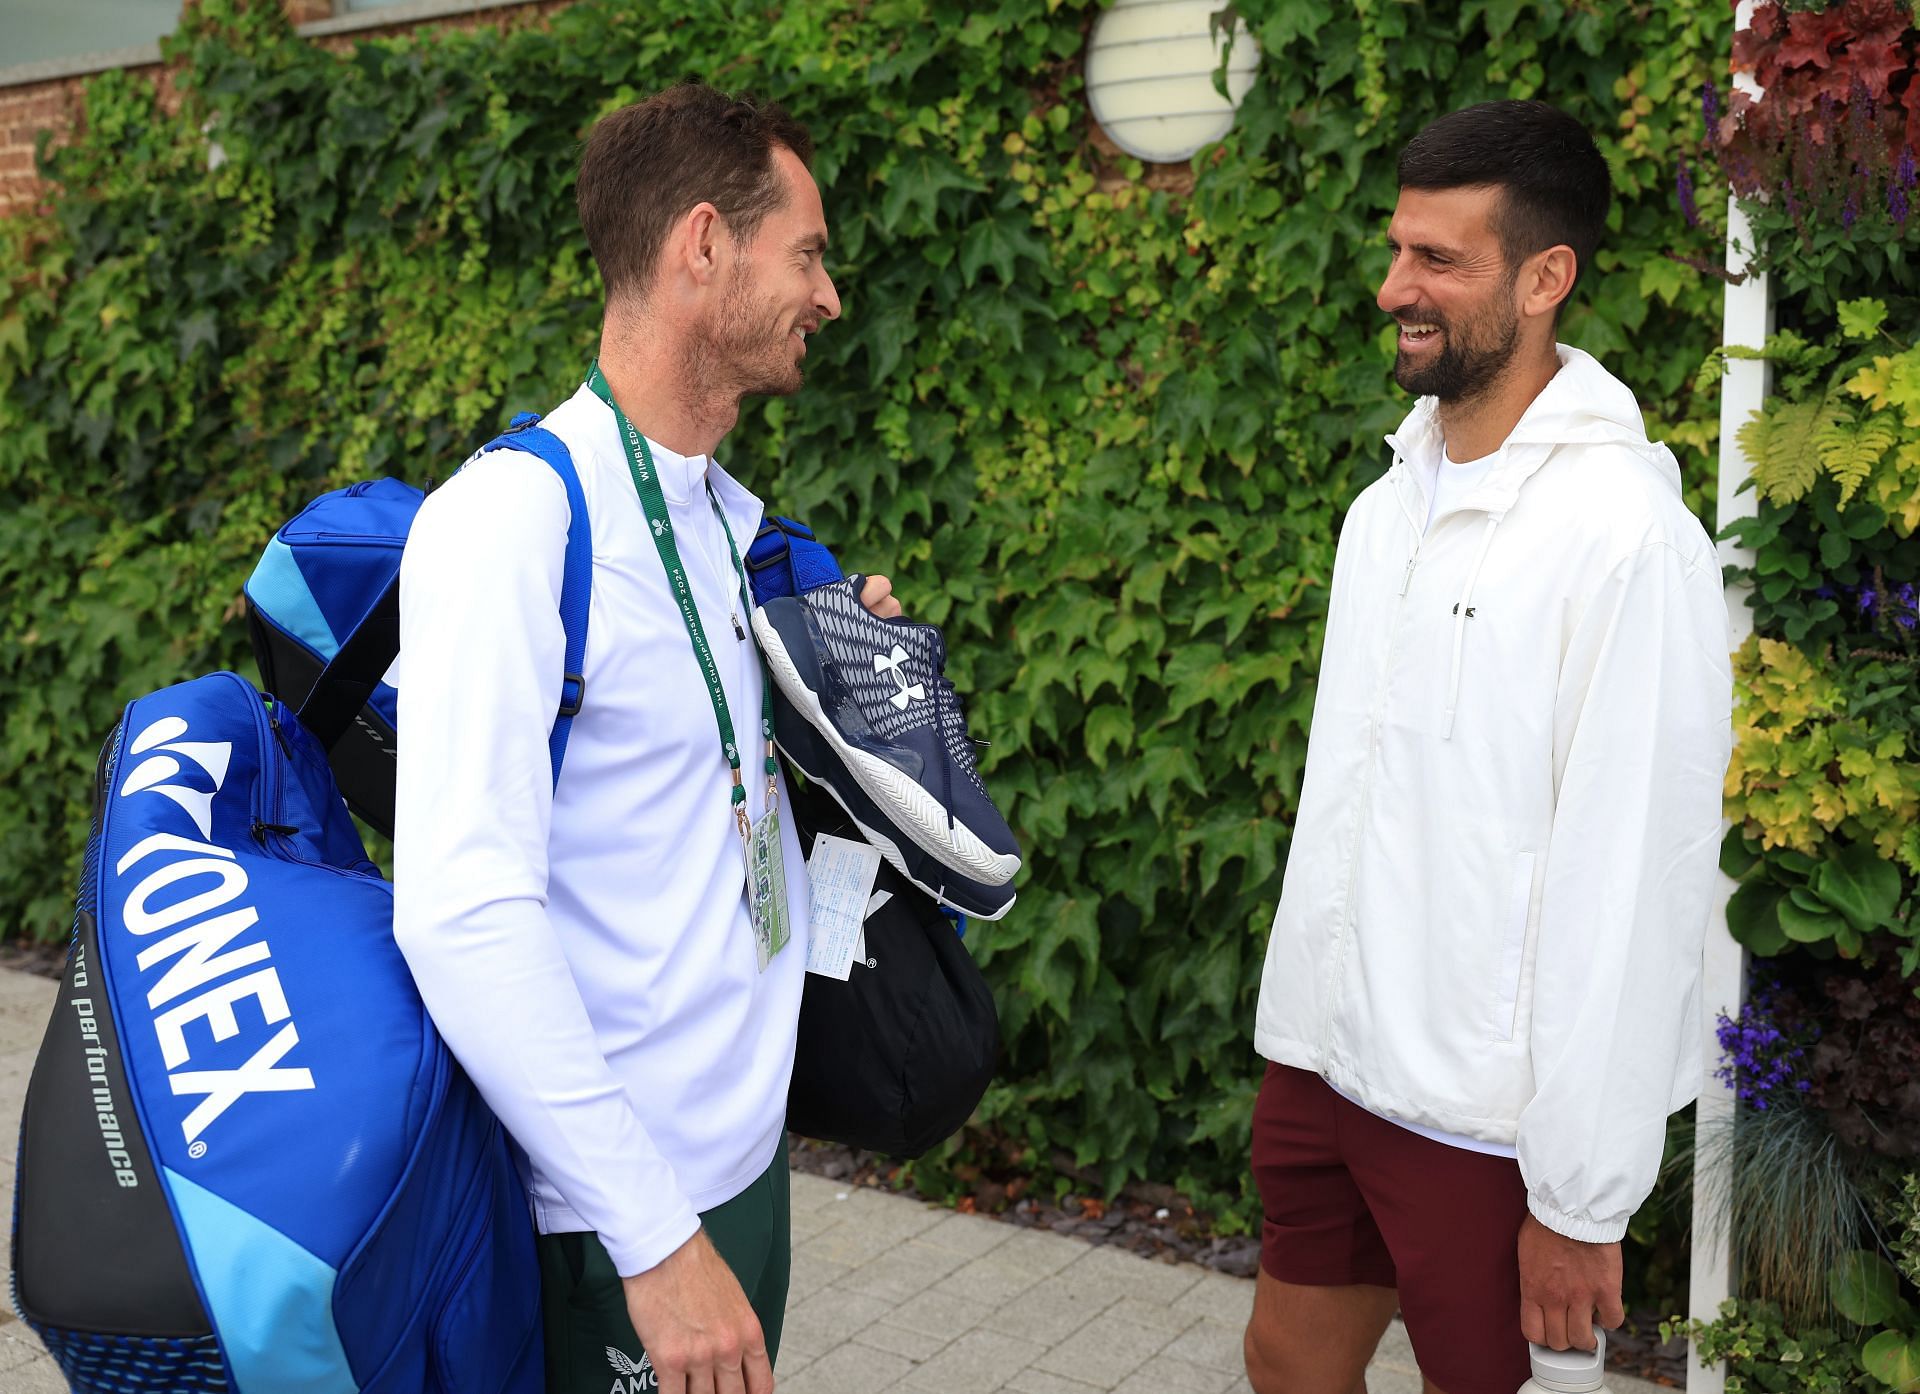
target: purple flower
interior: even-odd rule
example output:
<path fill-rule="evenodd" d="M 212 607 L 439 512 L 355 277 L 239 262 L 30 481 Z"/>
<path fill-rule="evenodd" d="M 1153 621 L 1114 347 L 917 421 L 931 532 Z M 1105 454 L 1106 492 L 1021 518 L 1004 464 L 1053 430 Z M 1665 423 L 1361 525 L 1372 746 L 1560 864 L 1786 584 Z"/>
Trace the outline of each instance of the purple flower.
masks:
<path fill-rule="evenodd" d="M 1899 604 L 1910 610 L 1915 607 L 1916 599 L 1916 593 L 1915 586 L 1911 583 L 1906 583 L 1895 593 L 1895 597 Z"/>
<path fill-rule="evenodd" d="M 1911 146 L 1903 146 L 1893 171 L 1895 185 L 1903 191 L 1913 188 L 1920 173 L 1916 171 L 1915 153 Z"/>
<path fill-rule="evenodd" d="M 1711 140 L 1719 113 L 1719 96 L 1716 85 L 1710 78 L 1701 87 L 1701 107 L 1709 138 Z"/>
<path fill-rule="evenodd" d="M 1686 160 L 1682 158 L 1678 165 L 1676 175 L 1676 188 L 1683 216 L 1690 227 L 1696 227 L 1700 224 L 1695 200 L 1695 190 L 1690 168 Z"/>
<path fill-rule="evenodd" d="M 1893 623 L 1902 630 L 1910 631 L 1914 630 L 1917 622 L 1920 622 L 1911 611 L 1894 616 Z"/>
<path fill-rule="evenodd" d="M 1817 598 L 1826 599 L 1836 599 L 1836 590 L 1829 584 L 1823 584 L 1815 589 L 1814 594 Z"/>
<path fill-rule="evenodd" d="M 1857 187 L 1850 187 L 1842 206 L 1841 213 L 1841 221 L 1844 230 L 1851 230 L 1858 218 L 1859 212 Z"/>
<path fill-rule="evenodd" d="M 1887 193 L 1888 212 L 1891 219 L 1896 225 L 1904 225 L 1910 211 L 1908 193 L 1897 184 L 1890 184 Z"/>
<path fill-rule="evenodd" d="M 1769 1108 L 1782 1090 L 1805 1092 L 1809 1083 L 1799 1077 L 1799 1063 L 1806 1056 L 1805 1044 L 1782 1031 L 1772 1018 L 1778 994 L 1777 986 L 1760 986 L 1752 993 L 1737 1019 L 1719 1013 L 1716 1035 L 1722 1051 L 1722 1062 L 1715 1075 L 1733 1088 L 1739 1101 L 1761 1112 Z"/>
<path fill-rule="evenodd" d="M 1872 615 L 1878 612 L 1879 598 L 1876 592 L 1870 587 L 1862 587 L 1857 593 L 1857 602 L 1859 610 L 1864 614 Z"/>

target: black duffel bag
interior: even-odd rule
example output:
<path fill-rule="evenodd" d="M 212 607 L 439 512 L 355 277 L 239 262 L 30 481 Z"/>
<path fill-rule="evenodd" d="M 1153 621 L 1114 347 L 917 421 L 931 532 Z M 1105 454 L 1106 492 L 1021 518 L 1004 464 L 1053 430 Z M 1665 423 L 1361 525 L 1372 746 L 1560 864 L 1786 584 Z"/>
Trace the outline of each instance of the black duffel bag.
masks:
<path fill-rule="evenodd" d="M 800 1135 L 902 1158 L 917 1158 L 956 1132 L 975 1109 L 994 1073 L 999 1047 L 998 1015 L 992 994 L 950 917 L 883 859 L 874 886 L 891 896 L 865 919 L 866 959 L 856 959 L 846 982 L 813 973 L 806 974 L 787 1126 Z M 825 790 L 807 784 L 788 766 L 791 813 L 803 850 L 822 832 L 860 842 L 860 831 Z"/>

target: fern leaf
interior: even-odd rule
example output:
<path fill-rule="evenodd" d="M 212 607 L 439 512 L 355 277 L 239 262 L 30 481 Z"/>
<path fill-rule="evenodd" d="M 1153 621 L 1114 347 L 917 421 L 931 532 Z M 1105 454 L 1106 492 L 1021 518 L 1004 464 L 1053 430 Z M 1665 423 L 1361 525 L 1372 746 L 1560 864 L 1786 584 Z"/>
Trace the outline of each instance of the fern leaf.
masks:
<path fill-rule="evenodd" d="M 1872 474 L 1896 439 L 1892 424 L 1880 417 L 1871 417 L 1864 422 L 1855 422 L 1843 417 L 1818 429 L 1813 442 L 1820 465 L 1840 486 L 1839 505 L 1843 508 Z"/>
<path fill-rule="evenodd" d="M 1778 402 L 1759 412 L 1740 430 L 1738 440 L 1751 461 L 1757 492 L 1778 503 L 1792 503 L 1810 492 L 1820 466 L 1814 442 L 1823 430 L 1833 427 L 1843 416 L 1843 408 L 1824 395 L 1816 400 L 1801 402 Z"/>

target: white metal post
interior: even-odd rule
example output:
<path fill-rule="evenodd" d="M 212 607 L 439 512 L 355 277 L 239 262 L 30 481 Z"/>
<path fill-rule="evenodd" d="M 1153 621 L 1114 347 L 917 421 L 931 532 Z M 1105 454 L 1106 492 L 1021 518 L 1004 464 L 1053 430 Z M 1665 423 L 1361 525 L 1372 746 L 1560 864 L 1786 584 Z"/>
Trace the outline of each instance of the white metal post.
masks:
<path fill-rule="evenodd" d="M 1737 1015 L 1745 994 L 1745 953 L 1728 932 L 1725 910 L 1734 883 L 1721 875 L 1707 937 L 1703 967 L 1702 1019 L 1706 1072 L 1696 1110 L 1696 1168 L 1694 1177 L 1689 1312 L 1694 1319 L 1713 1321 L 1722 1301 L 1733 1294 L 1735 1278 L 1730 1224 L 1714 1210 L 1729 1198 L 1730 1150 L 1705 1143 L 1733 1126 L 1735 1094 L 1714 1075 L 1720 1053 L 1715 1029 L 1718 1013 Z M 1722 381 L 1717 509 L 1720 528 L 1755 512 L 1755 495 L 1740 491 L 1753 466 L 1738 444 L 1738 430 L 1762 403 L 1770 387 L 1769 365 L 1763 361 L 1731 360 Z M 1726 270 L 1746 279 L 1725 289 L 1722 343 L 1759 348 L 1773 329 L 1773 300 L 1768 276 L 1746 270 L 1753 250 L 1753 231 L 1737 201 L 1730 196 Z M 1725 1370 L 1721 1361 L 1705 1366 L 1690 1349 L 1689 1394 L 1724 1394 Z M 1730 587 L 1727 594 L 1734 646 L 1743 643 L 1754 627 L 1744 587 Z M 1719 544 L 1722 564 L 1751 566 L 1752 554 L 1724 540 Z"/>

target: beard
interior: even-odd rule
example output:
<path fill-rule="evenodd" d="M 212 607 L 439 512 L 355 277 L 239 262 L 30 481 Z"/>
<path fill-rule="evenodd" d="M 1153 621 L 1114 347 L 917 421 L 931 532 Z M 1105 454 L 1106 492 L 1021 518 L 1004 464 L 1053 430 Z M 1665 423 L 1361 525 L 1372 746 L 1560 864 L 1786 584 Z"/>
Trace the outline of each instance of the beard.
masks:
<path fill-rule="evenodd" d="M 1393 377 L 1400 387 L 1417 396 L 1431 396 L 1448 405 L 1478 397 L 1489 389 L 1513 359 L 1519 336 L 1519 314 L 1512 304 L 1510 278 L 1484 307 L 1456 325 L 1432 311 L 1415 311 L 1412 306 L 1395 312 L 1396 320 L 1403 315 L 1417 322 L 1435 325 L 1443 339 L 1438 353 L 1425 362 L 1414 359 L 1403 350 L 1397 352 Z"/>
<path fill-rule="evenodd" d="M 732 273 L 727 290 L 711 321 L 701 326 L 692 345 L 689 381 L 705 387 L 724 383 L 736 395 L 782 396 L 797 393 L 804 379 L 792 346 L 790 316 L 773 304 L 756 296 L 746 277 L 737 267 Z"/>

